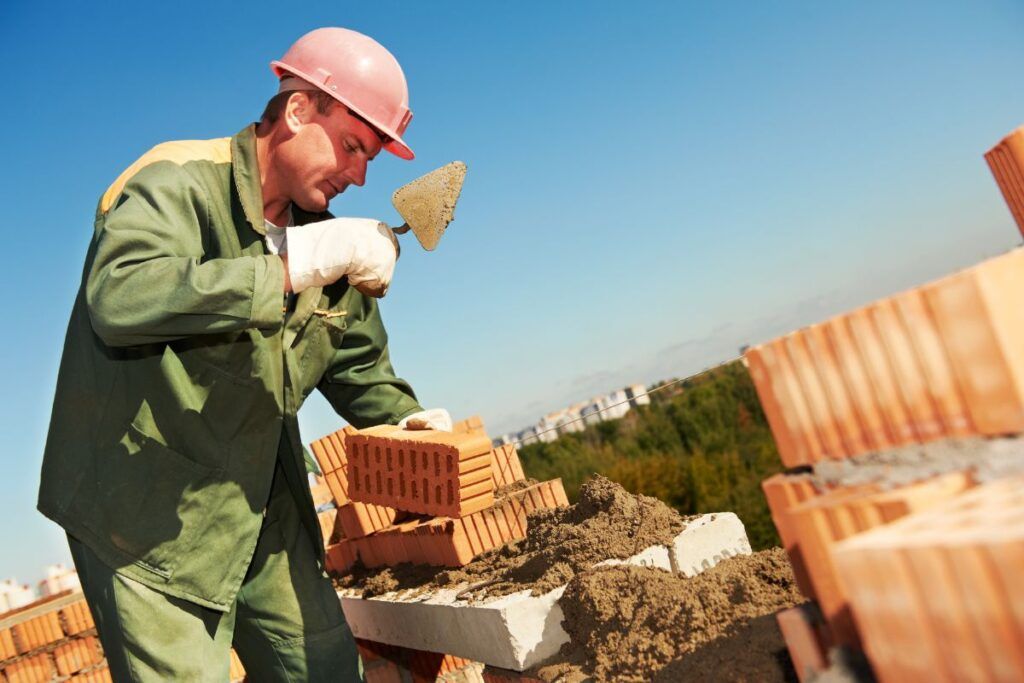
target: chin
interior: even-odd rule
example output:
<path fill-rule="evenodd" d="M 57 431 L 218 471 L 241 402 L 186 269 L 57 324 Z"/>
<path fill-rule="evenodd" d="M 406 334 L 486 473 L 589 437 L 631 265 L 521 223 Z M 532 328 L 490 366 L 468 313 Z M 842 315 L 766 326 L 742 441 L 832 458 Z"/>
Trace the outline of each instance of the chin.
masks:
<path fill-rule="evenodd" d="M 300 200 L 293 200 L 294 204 L 307 213 L 321 213 L 326 211 L 329 205 L 329 200 L 325 195 L 321 194 L 317 196 L 303 198 Z"/>

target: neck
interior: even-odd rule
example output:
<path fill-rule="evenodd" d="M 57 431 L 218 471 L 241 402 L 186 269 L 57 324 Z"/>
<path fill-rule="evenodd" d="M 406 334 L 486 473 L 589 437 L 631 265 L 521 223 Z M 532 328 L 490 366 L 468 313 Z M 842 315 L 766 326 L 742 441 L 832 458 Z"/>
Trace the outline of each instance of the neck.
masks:
<path fill-rule="evenodd" d="M 256 129 L 256 141 L 257 161 L 259 169 L 264 218 L 275 225 L 286 225 L 288 213 L 291 202 L 281 191 L 274 168 L 274 154 L 276 143 L 273 127 L 265 122 L 261 122 Z"/>

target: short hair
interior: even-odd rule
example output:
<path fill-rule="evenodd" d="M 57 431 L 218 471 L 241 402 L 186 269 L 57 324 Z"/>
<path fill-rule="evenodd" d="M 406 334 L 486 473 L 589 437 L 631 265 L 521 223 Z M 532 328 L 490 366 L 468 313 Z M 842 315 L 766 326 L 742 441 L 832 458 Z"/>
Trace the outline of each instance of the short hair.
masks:
<path fill-rule="evenodd" d="M 340 103 L 325 91 L 319 90 L 292 90 L 278 93 L 268 101 L 261 117 L 261 122 L 276 123 L 283 113 L 289 97 L 296 92 L 305 92 L 313 101 L 318 113 L 322 115 L 327 115 L 333 106 Z"/>

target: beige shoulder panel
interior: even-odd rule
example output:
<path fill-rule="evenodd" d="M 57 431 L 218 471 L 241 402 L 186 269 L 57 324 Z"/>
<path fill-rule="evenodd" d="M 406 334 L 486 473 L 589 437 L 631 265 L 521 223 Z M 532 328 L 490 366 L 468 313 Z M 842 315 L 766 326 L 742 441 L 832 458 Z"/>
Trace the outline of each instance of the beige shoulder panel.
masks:
<path fill-rule="evenodd" d="M 215 163 L 229 163 L 231 159 L 230 148 L 231 137 L 207 140 L 198 140 L 176 141 L 159 144 L 146 153 L 125 170 L 104 193 L 101 200 L 101 210 L 104 214 L 111 208 L 126 184 L 135 174 L 148 165 L 161 161 L 168 161 L 181 165 L 191 161 L 209 161 Z"/>

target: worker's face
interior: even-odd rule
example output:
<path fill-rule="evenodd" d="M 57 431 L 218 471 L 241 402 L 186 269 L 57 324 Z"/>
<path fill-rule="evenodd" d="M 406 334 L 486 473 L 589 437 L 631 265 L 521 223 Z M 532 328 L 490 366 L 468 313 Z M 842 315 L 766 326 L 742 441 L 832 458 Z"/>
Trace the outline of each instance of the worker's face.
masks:
<path fill-rule="evenodd" d="M 297 93 L 290 98 L 285 109 L 283 123 L 291 135 L 278 146 L 275 163 L 283 190 L 297 206 L 308 212 L 321 212 L 326 210 L 331 199 L 351 185 L 362 186 L 365 181 L 368 163 L 381 151 L 382 143 L 376 132 L 339 103 L 332 106 L 326 115 L 317 111 L 315 99 L 304 93 Z"/>

